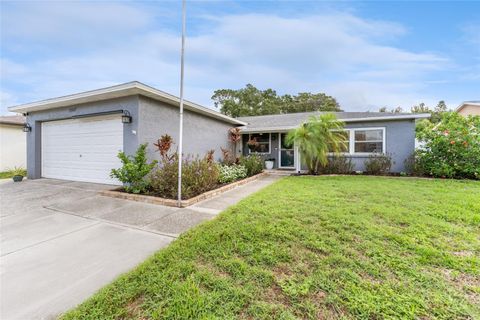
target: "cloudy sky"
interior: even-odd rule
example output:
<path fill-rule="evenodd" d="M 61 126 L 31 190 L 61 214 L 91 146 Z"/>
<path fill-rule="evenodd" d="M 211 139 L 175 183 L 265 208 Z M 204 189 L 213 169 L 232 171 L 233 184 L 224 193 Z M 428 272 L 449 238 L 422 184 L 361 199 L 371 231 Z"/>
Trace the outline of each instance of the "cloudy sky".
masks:
<path fill-rule="evenodd" d="M 454 109 L 463 100 L 480 100 L 480 2 L 384 2 L 220 1 L 187 1 L 186 85 L 185 98 L 210 107 L 213 90 L 224 88 L 240 88 L 249 82 L 260 88 L 275 88 L 278 93 L 323 92 L 335 96 L 346 111 L 375 110 L 382 106 L 408 108 L 422 101 L 434 106 L 441 99 Z M 0 114 L 6 113 L 9 106 L 137 80 L 173 94 L 179 93 L 179 70 L 181 1 L 117 2 L 48 2 L 4 1 L 0 4 L 1 20 L 1 99 Z"/>

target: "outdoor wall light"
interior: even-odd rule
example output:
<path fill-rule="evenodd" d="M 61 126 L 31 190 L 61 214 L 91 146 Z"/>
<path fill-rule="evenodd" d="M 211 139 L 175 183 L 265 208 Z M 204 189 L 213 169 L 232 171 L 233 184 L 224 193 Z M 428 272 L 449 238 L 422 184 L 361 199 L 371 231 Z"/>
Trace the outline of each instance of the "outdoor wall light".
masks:
<path fill-rule="evenodd" d="M 26 122 L 25 122 L 23 126 L 23 132 L 31 132 L 32 129 L 30 125 Z"/>
<path fill-rule="evenodd" d="M 128 110 L 124 110 L 123 112 L 122 119 L 122 123 L 130 123 L 132 122 L 132 118 Z"/>

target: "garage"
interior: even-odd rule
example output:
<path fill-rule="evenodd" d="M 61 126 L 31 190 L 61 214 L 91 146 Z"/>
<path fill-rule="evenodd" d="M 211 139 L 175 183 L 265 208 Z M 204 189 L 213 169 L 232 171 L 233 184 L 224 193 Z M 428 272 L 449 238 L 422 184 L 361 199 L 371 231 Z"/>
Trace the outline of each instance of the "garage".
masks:
<path fill-rule="evenodd" d="M 118 152 L 123 150 L 123 124 L 120 115 L 85 117 L 74 119 L 41 122 L 41 149 L 42 177 L 67 180 L 111 184 L 121 184 L 116 180 L 110 178 L 110 169 L 120 167 L 121 163 L 117 156 Z"/>

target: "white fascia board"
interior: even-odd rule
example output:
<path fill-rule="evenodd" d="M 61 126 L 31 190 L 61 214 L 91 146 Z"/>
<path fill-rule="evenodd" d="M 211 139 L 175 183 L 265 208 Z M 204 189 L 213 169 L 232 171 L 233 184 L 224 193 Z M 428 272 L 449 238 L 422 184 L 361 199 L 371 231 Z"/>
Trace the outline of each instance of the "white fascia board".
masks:
<path fill-rule="evenodd" d="M 129 96 L 134 95 L 141 95 L 149 97 L 155 100 L 161 101 L 174 106 L 179 106 L 180 100 L 178 97 L 159 90 L 136 81 L 110 87 L 54 98 L 31 103 L 11 107 L 7 109 L 12 112 L 23 113 L 46 110 L 63 107 L 67 107 L 84 103 L 100 101 Z M 233 124 L 242 125 L 246 125 L 246 123 L 189 101 L 184 101 L 185 109 L 214 118 L 220 119 Z"/>

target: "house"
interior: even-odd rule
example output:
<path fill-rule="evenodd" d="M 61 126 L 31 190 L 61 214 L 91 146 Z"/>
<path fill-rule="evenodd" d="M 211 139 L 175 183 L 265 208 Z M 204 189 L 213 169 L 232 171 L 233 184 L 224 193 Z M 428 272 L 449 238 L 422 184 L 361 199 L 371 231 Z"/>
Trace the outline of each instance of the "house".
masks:
<path fill-rule="evenodd" d="M 26 162 L 26 138 L 23 129 L 25 119 L 23 116 L 16 115 L 12 116 L 0 116 L 0 172 L 6 171 L 15 167 L 20 167 L 25 168 Z"/>
<path fill-rule="evenodd" d="M 480 101 L 464 101 L 456 110 L 456 112 L 464 116 L 472 115 L 475 116 L 480 116 Z"/>
<path fill-rule="evenodd" d="M 415 151 L 415 120 L 421 118 L 428 118 L 430 114 L 391 113 L 376 112 L 334 112 L 338 119 L 345 123 L 345 129 L 347 133 L 346 148 L 342 155 L 352 159 L 356 171 L 365 171 L 364 163 L 373 153 L 384 153 L 389 154 L 394 162 L 391 169 L 394 173 L 405 171 L 405 161 Z M 323 112 L 306 112 L 300 113 L 246 117 L 237 118 L 248 124 L 242 127 L 242 151 L 244 155 L 254 152 L 259 153 L 267 159 L 275 159 L 275 168 L 290 169 L 297 171 L 305 169 L 302 163 L 296 147 L 284 143 L 287 132 L 297 127 L 308 120 L 312 116 L 318 116 Z M 253 151 L 247 146 L 247 142 L 253 138 L 258 142 Z"/>
<path fill-rule="evenodd" d="M 148 155 L 151 160 L 159 157 L 153 145 L 162 134 L 170 134 L 178 142 L 179 98 L 138 82 L 130 82 L 121 85 L 10 107 L 10 111 L 24 114 L 30 130 L 27 134 L 27 162 L 28 178 L 33 179 L 41 177 L 90 182 L 119 184 L 109 176 L 111 169 L 121 166 L 116 154 L 121 150 L 132 155 L 141 143 L 149 143 Z M 287 147 L 283 142 L 286 131 L 299 125 L 309 117 L 310 113 L 240 118 L 235 119 L 189 101 L 185 101 L 183 149 L 185 154 L 203 155 L 209 150 L 215 150 L 218 158 L 222 148 L 231 148 L 227 131 L 233 127 L 240 127 L 243 135 L 242 142 L 237 147 L 238 154 L 260 153 L 263 157 L 277 159 L 275 167 L 300 170 L 300 160 L 296 148 Z M 336 114 L 346 122 L 350 134 L 348 155 L 354 159 L 358 169 L 362 169 L 364 159 L 373 151 L 391 153 L 396 163 L 393 170 L 401 172 L 404 168 L 403 162 L 414 151 L 415 129 L 415 119 L 429 115 L 370 113 L 346 113 Z M 246 139 L 258 137 L 259 146 L 257 150 L 251 150 L 246 147 Z"/>

